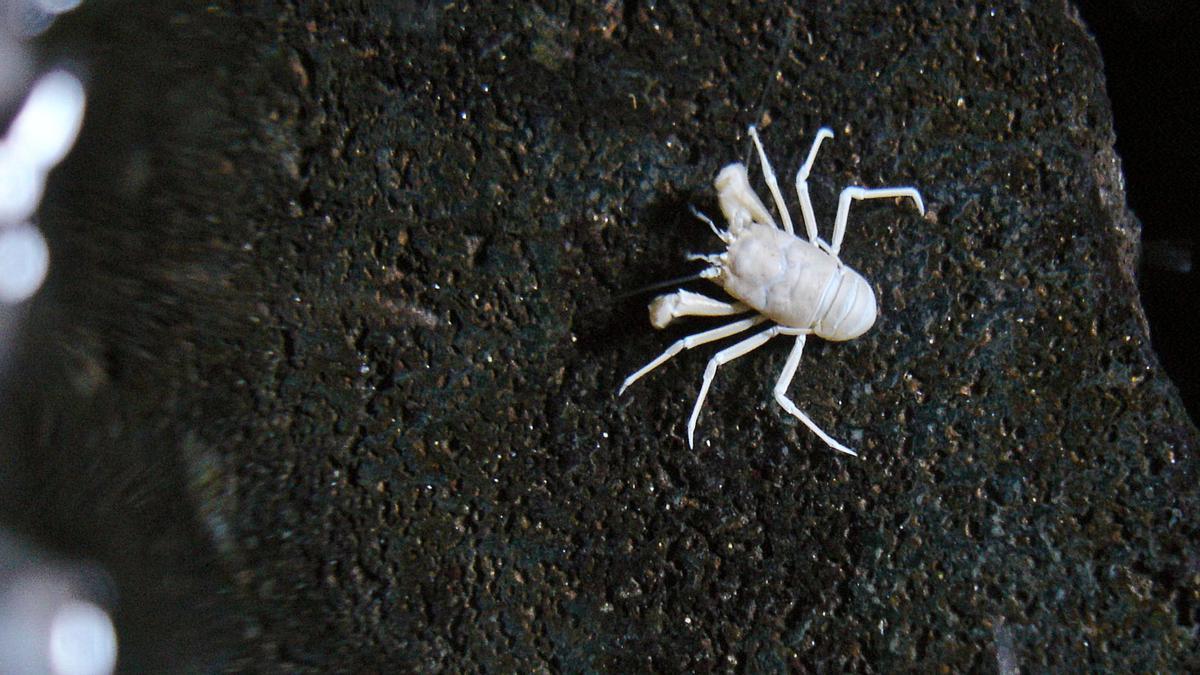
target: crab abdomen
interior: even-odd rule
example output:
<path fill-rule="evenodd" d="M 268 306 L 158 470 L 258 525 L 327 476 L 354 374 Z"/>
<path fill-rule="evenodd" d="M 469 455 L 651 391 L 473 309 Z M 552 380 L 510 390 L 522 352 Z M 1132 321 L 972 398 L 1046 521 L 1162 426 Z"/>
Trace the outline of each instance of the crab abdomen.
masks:
<path fill-rule="evenodd" d="M 727 292 L 777 323 L 792 327 L 812 329 L 815 334 L 829 340 L 850 340 L 868 330 L 877 316 L 874 292 L 862 276 L 813 244 L 769 225 L 754 223 L 742 231 L 730 244 L 717 279 Z"/>

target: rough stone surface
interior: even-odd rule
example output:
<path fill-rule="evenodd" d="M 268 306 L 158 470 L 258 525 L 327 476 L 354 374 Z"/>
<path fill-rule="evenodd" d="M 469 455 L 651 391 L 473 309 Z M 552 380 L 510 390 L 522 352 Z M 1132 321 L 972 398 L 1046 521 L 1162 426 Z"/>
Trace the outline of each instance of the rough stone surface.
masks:
<path fill-rule="evenodd" d="M 125 14 L 102 2 L 60 22 L 55 39 L 96 63 L 89 127 L 61 177 L 62 212 L 45 215 L 58 264 L 29 321 L 31 347 L 21 367 L 36 420 L 75 419 L 57 436 L 32 423 L 16 438 L 39 451 L 113 449 L 114 477 L 157 475 L 143 501 L 110 488 L 108 516 L 157 563 L 135 575 L 137 558 L 100 534 L 48 529 L 113 568 L 118 585 L 205 611 L 160 638 L 161 610 L 124 606 L 138 637 L 131 657 L 161 664 L 182 632 L 206 631 L 212 665 L 296 671 L 400 664 L 421 671 L 931 670 L 1176 671 L 1199 667 L 1200 561 L 1195 430 L 1155 363 L 1132 278 L 1139 228 L 1126 207 L 1097 51 L 1071 9 L 1060 2 L 903 4 L 861 1 L 826 7 L 679 7 L 666 3 L 547 3 L 486 10 L 449 3 L 214 3 L 213 9 Z M 930 207 L 924 220 L 906 204 L 855 205 L 842 256 L 877 286 L 881 316 L 873 331 L 848 344 L 811 343 L 791 394 L 826 430 L 861 450 L 860 460 L 836 455 L 771 402 L 770 389 L 788 353 L 785 340 L 721 368 L 690 451 L 682 434 L 710 348 L 689 352 L 616 398 L 620 380 L 701 321 L 659 334 L 649 327 L 639 287 L 696 270 L 681 255 L 719 245 L 687 205 L 716 213 L 710 179 L 722 164 L 749 156 L 748 123 L 757 122 L 780 175 L 793 173 L 820 124 L 833 126 L 810 183 L 820 224 L 830 227 L 837 191 L 846 185 L 917 184 Z"/>

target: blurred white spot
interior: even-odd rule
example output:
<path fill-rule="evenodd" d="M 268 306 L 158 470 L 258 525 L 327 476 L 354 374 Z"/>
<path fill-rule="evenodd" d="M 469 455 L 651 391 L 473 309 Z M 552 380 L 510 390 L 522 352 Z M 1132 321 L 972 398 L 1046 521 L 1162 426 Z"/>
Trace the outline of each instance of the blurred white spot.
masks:
<path fill-rule="evenodd" d="M 41 285 L 47 274 L 49 261 L 49 252 L 45 240 L 37 229 L 27 224 L 9 228 L 0 228 L 0 302 L 9 303 L 18 303 L 30 297 Z"/>
<path fill-rule="evenodd" d="M 45 239 L 30 224 L 10 225 L 24 221 L 35 212 L 45 187 L 46 173 L 67 154 L 77 136 L 83 120 L 85 93 L 79 80 L 65 71 L 53 71 L 38 80 L 0 143 L 0 302 L 13 303 L 24 301 L 39 288 L 48 271 L 49 254 Z"/>
<path fill-rule="evenodd" d="M 74 142 L 82 123 L 85 99 L 83 87 L 77 78 L 63 71 L 54 71 L 39 79 L 10 128 L 4 141 L 16 159 L 25 161 L 43 172 L 47 171 L 64 157 Z"/>
<path fill-rule="evenodd" d="M 117 655 L 117 639 L 113 625 L 107 613 L 92 603 L 74 600 L 59 607 L 52 620 L 49 639 L 49 661 L 52 672 L 61 675 L 100 675 L 113 672 Z"/>
<path fill-rule="evenodd" d="M 17 0 L 7 7 L 0 3 L 0 9 L 7 9 L 7 14 L 3 17 L 7 23 L 2 27 L 23 39 L 31 39 L 46 31 L 53 22 L 55 16 L 42 10 L 34 4 L 25 0 Z"/>
<path fill-rule="evenodd" d="M 19 97 L 30 75 L 30 61 L 27 53 L 19 44 L 0 35 L 0 102 L 7 102 Z"/>
<path fill-rule="evenodd" d="M 113 672 L 117 658 L 117 638 L 114 626 L 106 611 L 98 604 L 97 593 L 104 587 L 103 574 L 82 565 L 54 563 L 0 529 L 0 602 L 0 673 L 13 674 L 100 675 Z"/>
<path fill-rule="evenodd" d="M 44 188 L 44 175 L 31 165 L 18 159 L 6 143 L 0 140 L 0 228 L 7 224 L 27 220 L 37 208 Z"/>
<path fill-rule="evenodd" d="M 45 11 L 52 14 L 61 14 L 73 10 L 81 4 L 81 0 L 34 0 L 35 4 Z"/>
<path fill-rule="evenodd" d="M 17 36 L 26 39 L 36 37 L 50 27 L 57 15 L 75 9 L 82 0 L 2 0 L 0 4 L 0 29 L 4 29 Z"/>

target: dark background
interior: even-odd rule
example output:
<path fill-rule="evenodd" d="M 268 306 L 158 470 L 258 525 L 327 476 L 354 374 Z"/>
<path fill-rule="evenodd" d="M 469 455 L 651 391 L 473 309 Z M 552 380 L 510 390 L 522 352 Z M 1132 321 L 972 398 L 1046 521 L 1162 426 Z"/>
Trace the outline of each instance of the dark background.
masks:
<path fill-rule="evenodd" d="M 1081 11 L 1102 52 L 1117 136 L 1117 149 L 1123 163 L 1128 203 L 1143 225 L 1143 259 L 1138 282 L 1155 350 L 1178 389 L 1193 420 L 1200 419 L 1200 368 L 1195 353 L 1200 313 L 1200 287 L 1195 262 L 1198 235 L 1196 194 L 1200 181 L 1200 118 L 1196 108 L 1200 90 L 1200 9 L 1197 4 L 1155 0 L 1100 1 L 1080 2 Z M 1190 259 L 1190 272 L 1180 264 Z"/>
<path fill-rule="evenodd" d="M 203 13 L 184 3 L 90 3 L 60 22 L 48 41 L 90 66 L 88 127 L 49 190 L 42 223 L 56 260 L 27 322 L 29 337 L 0 420 L 0 523 L 73 559 L 95 560 L 112 574 L 123 669 L 135 672 L 246 670 L 271 672 L 514 671 L 876 670 L 1195 672 L 1200 600 L 1195 433 L 1150 348 L 1133 279 L 1140 228 L 1125 208 L 1113 143 L 1102 62 L 1072 6 L 1051 0 L 1014 5 L 860 2 L 816 4 L 519 3 L 496 13 L 442 3 L 213 2 Z M 757 120 L 778 167 L 795 167 L 816 124 L 839 128 L 812 180 L 818 214 L 830 215 L 840 186 L 918 180 L 931 217 L 879 204 L 859 209 L 845 255 L 881 289 L 882 318 L 869 337 L 845 345 L 813 343 L 793 391 L 801 405 L 862 450 L 861 462 L 836 456 L 772 404 L 768 391 L 788 352 L 778 343 L 721 371 L 691 450 L 681 435 L 707 351 L 689 353 L 618 399 L 619 381 L 689 328 L 664 335 L 646 326 L 644 297 L 613 302 L 633 289 L 694 270 L 681 255 L 713 244 L 686 207 L 712 208 L 711 173 L 747 147 L 742 131 Z M 1169 203 L 1138 187 L 1184 176 L 1190 145 L 1143 96 L 1132 122 L 1149 124 L 1178 166 L 1135 175 L 1135 135 L 1117 120 L 1131 197 L 1153 240 L 1165 242 L 1147 205 Z M 1180 27 L 1181 17 L 1125 3 L 1112 23 L 1157 77 L 1180 50 L 1149 62 L 1150 34 Z M 1172 245 L 1149 247 L 1178 314 L 1187 278 L 1170 276 Z"/>

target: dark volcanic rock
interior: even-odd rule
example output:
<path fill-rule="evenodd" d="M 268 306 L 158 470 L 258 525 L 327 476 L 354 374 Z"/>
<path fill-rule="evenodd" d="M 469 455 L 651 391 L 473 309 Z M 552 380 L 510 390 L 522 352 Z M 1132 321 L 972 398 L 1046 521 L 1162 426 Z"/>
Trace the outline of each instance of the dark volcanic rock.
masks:
<path fill-rule="evenodd" d="M 1139 226 L 1126 208 L 1097 49 L 1063 2 L 1031 2 L 1018 9 L 961 3 L 836 2 L 837 9 L 610 3 L 517 6 L 503 11 L 425 3 L 363 3 L 354 11 L 313 3 L 220 3 L 206 14 L 154 12 L 120 20 L 98 5 L 62 21 L 60 38 L 96 61 L 92 120 L 62 179 L 77 185 L 67 213 L 46 215 L 59 275 L 33 308 L 32 336 L 72 335 L 71 359 L 90 368 L 72 392 L 108 432 L 119 474 L 136 475 L 152 448 L 182 466 L 150 507 L 187 495 L 206 534 L 189 530 L 187 515 L 133 518 L 130 537 L 178 542 L 153 570 L 207 554 L 222 562 L 192 573 L 239 599 L 221 610 L 235 666 L 292 670 L 404 665 L 415 670 L 580 671 L 983 669 L 1177 671 L 1196 666 L 1200 604 L 1195 430 L 1154 361 L 1132 278 Z M 617 399 L 620 380 L 703 320 L 661 334 L 649 327 L 639 286 L 695 271 L 684 252 L 717 250 L 718 242 L 687 206 L 715 212 L 711 178 L 722 164 L 748 156 L 745 126 L 757 121 L 779 174 L 791 177 L 821 124 L 833 126 L 810 181 L 819 221 L 829 231 L 838 190 L 849 184 L 919 186 L 930 209 L 922 220 L 908 204 L 856 203 L 841 256 L 877 286 L 881 315 L 873 330 L 849 344 L 811 342 L 791 395 L 828 432 L 860 449 L 859 460 L 835 454 L 771 402 L 770 390 L 788 351 L 783 340 L 722 368 L 701 418 L 694 452 L 682 436 L 710 347 L 683 354 Z M 41 368 L 66 358 L 52 348 L 23 357 L 36 391 L 56 386 Z M 76 401 L 48 395 L 28 399 L 50 420 Z M 134 564 L 99 544 L 81 547 L 119 571 Z M 104 49 L 125 30 L 150 41 Z"/>

